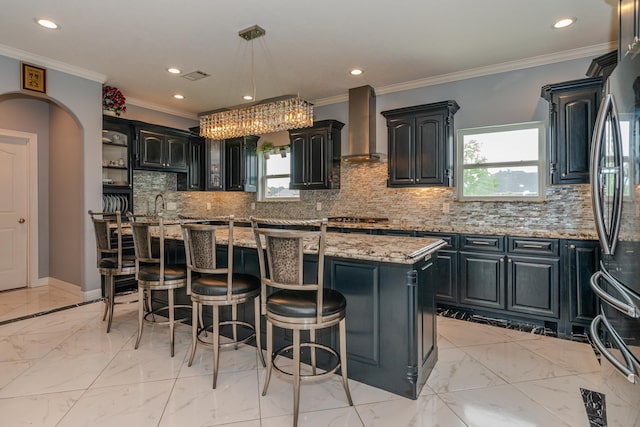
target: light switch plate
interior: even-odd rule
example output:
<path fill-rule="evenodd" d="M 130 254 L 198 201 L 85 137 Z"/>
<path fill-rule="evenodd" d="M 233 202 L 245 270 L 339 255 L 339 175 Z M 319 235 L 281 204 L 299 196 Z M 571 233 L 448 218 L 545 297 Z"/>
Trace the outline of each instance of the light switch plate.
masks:
<path fill-rule="evenodd" d="M 316 205 L 316 210 L 318 211 L 322 210 L 322 204 L 321 202 L 317 202 Z"/>
<path fill-rule="evenodd" d="M 167 210 L 170 211 L 176 211 L 177 209 L 177 204 L 174 202 L 168 202 L 167 205 Z"/>

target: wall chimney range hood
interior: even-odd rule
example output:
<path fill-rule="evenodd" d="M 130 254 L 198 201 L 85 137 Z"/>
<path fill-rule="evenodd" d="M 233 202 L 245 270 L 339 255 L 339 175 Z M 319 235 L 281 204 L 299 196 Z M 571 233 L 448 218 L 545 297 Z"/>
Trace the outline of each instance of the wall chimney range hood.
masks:
<path fill-rule="evenodd" d="M 370 86 L 367 85 L 349 89 L 349 130 L 348 151 L 346 155 L 341 158 L 346 162 L 367 162 L 380 160 L 380 154 L 376 153 L 376 102 L 374 89 Z"/>

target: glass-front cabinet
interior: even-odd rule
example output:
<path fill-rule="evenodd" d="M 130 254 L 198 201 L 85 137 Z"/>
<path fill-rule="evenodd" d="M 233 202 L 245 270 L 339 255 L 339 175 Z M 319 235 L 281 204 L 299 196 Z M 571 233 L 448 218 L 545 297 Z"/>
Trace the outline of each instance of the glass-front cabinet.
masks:
<path fill-rule="evenodd" d="M 207 149 L 207 167 L 205 168 L 207 172 L 206 183 L 206 190 L 218 190 L 220 191 L 224 190 L 223 169 L 223 156 L 224 142 L 220 140 L 207 139 L 206 145 Z"/>
<path fill-rule="evenodd" d="M 132 200 L 132 178 L 131 149 L 133 142 L 133 127 L 129 121 L 105 116 L 103 120 L 102 139 L 102 163 L 103 211 L 111 212 L 119 211 L 123 214 L 129 210 L 133 211 Z"/>

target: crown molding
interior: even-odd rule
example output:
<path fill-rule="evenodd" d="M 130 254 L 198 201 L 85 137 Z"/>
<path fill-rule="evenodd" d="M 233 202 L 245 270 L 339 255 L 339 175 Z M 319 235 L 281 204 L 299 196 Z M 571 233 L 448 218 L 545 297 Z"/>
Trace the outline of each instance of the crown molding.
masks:
<path fill-rule="evenodd" d="M 30 63 L 72 75 L 103 84 L 107 79 L 106 75 L 71 65 L 43 56 L 35 54 L 0 44 L 0 55 L 6 56 L 18 60 Z"/>
<path fill-rule="evenodd" d="M 375 88 L 376 94 L 381 95 L 446 83 L 472 78 L 479 77 L 561 62 L 588 57 L 601 55 L 617 48 L 617 43 L 613 42 L 600 44 L 544 55 L 482 67 L 421 79 Z M 320 99 L 312 101 L 315 106 L 329 105 L 348 101 L 348 94 L 344 94 Z"/>
<path fill-rule="evenodd" d="M 128 105 L 132 105 L 143 108 L 176 116 L 197 121 L 200 119 L 197 114 L 172 109 L 165 106 L 138 99 L 136 98 L 126 97 L 126 102 Z"/>

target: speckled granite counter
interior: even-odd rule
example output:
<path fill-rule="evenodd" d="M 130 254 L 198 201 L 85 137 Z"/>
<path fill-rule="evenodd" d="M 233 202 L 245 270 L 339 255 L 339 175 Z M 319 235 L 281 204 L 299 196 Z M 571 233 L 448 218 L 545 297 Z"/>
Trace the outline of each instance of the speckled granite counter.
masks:
<path fill-rule="evenodd" d="M 341 233 L 327 232 L 325 255 L 338 258 L 344 258 L 403 264 L 413 264 L 419 257 L 432 253 L 446 244 L 443 240 L 423 237 L 417 238 L 413 237 L 391 236 L 350 233 Z M 255 238 L 251 228 L 243 227 L 234 227 L 234 245 L 239 247 L 256 248 Z M 170 224 L 165 227 L 165 237 L 173 239 L 182 240 L 182 234 L 179 225 Z M 317 242 L 305 242 L 305 253 L 317 253 Z M 218 243 L 226 245 L 228 241 L 226 234 L 222 234 Z"/>

